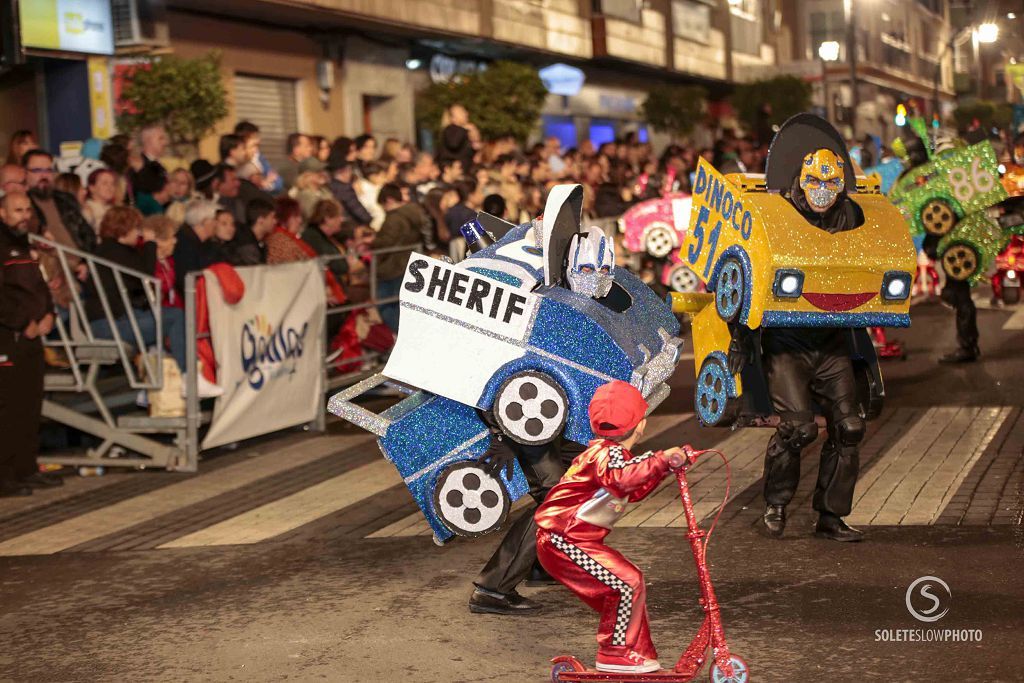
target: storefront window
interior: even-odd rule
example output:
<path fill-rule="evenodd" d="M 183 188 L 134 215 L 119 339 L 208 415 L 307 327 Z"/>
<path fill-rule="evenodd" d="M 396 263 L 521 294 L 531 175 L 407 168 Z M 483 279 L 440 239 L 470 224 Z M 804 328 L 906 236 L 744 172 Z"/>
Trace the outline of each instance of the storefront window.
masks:
<path fill-rule="evenodd" d="M 576 127 L 572 117 L 563 116 L 546 115 L 542 117 L 543 123 L 543 131 L 545 137 L 556 137 L 559 141 L 561 147 L 564 150 L 576 147 L 578 143 Z"/>
<path fill-rule="evenodd" d="M 589 138 L 596 150 L 601 145 L 608 142 L 614 142 L 616 137 L 615 128 L 615 121 L 608 119 L 600 119 L 596 118 L 591 120 L 589 132 Z"/>

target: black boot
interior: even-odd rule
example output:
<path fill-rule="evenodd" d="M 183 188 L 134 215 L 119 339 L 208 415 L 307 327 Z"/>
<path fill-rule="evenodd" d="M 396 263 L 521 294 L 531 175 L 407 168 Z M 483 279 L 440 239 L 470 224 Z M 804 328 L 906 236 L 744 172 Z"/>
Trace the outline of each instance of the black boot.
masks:
<path fill-rule="evenodd" d="M 786 510 L 784 505 L 774 505 L 768 504 L 762 518 L 763 527 L 771 537 L 778 538 L 782 536 L 786 525 Z"/>
<path fill-rule="evenodd" d="M 480 613 L 506 615 L 515 615 L 533 612 L 542 608 L 540 604 L 522 596 L 514 590 L 506 594 L 502 594 L 477 587 L 471 597 L 469 603 L 469 608 L 472 613 Z"/>
<path fill-rule="evenodd" d="M 863 540 L 863 533 L 860 531 L 846 524 L 842 518 L 828 513 L 821 513 L 815 528 L 815 537 L 844 542 L 858 542 Z"/>
<path fill-rule="evenodd" d="M 972 348 L 959 348 L 955 351 L 943 356 L 939 360 L 940 363 L 951 364 L 957 364 L 975 362 L 980 355 L 980 351 L 976 345 Z"/>

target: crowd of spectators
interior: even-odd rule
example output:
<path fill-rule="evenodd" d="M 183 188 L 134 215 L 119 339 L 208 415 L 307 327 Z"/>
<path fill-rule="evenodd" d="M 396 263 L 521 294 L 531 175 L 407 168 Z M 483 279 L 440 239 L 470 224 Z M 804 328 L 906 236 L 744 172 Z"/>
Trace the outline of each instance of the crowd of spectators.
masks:
<path fill-rule="evenodd" d="M 380 140 L 369 134 L 333 139 L 297 132 L 287 137 L 284 161 L 275 167 L 264 154 L 259 127 L 245 120 L 219 139 L 217 159 L 197 159 L 186 167 L 165 165 L 170 143 L 166 131 L 156 124 L 143 128 L 135 138 L 118 134 L 103 145 L 98 165 L 87 174 L 57 173 L 54 156 L 39 147 L 31 131 L 18 131 L 9 142 L 6 163 L 0 167 L 0 193 L 26 193 L 35 211 L 31 230 L 57 243 L 159 277 L 164 286 L 164 328 L 172 355 L 183 364 L 184 333 L 181 312 L 186 274 L 220 262 L 240 266 L 328 257 L 325 287 L 330 305 L 366 302 L 371 298 L 370 253 L 382 249 L 375 265 L 377 299 L 396 296 L 409 251 L 400 248 L 416 244 L 431 254 L 462 256 L 460 227 L 482 210 L 517 224 L 541 214 L 547 193 L 556 183 L 579 182 L 585 189 L 584 210 L 588 218 L 617 217 L 633 204 L 668 189 L 686 191 L 699 156 L 705 156 L 723 170 L 761 170 L 763 150 L 746 140 L 726 135 L 710 150 L 670 145 L 659 157 L 633 133 L 595 148 L 590 142 L 564 150 L 554 136 L 525 148 L 509 135 L 484 140 L 465 108 L 457 104 L 448 109 L 435 154 L 391 138 Z M 87 282 L 86 266 L 78 257 L 68 260 L 78 282 L 67 281 L 58 263 L 48 268 L 44 265 L 56 303 L 67 307 L 73 287 L 85 296 L 94 334 L 110 335 L 97 287 L 105 289 L 110 300 L 119 298 L 113 281 Z M 148 344 L 156 330 L 142 309 L 143 292 L 128 293 L 140 302 L 136 315 Z M 380 306 L 380 319 L 397 332 L 397 305 Z M 130 325 L 121 309 L 114 311 L 118 327 Z"/>

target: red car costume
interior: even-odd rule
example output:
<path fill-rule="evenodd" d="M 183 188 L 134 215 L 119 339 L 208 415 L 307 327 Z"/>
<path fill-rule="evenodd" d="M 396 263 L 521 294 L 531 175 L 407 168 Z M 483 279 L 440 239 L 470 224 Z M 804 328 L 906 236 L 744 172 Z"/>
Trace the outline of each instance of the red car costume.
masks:
<path fill-rule="evenodd" d="M 578 456 L 561 480 L 550 492 L 535 514 L 538 527 L 537 556 L 545 569 L 600 614 L 598 664 L 601 669 L 602 655 L 606 661 L 642 664 L 642 659 L 656 660 L 657 654 L 650 637 L 645 600 L 645 584 L 642 572 L 623 555 L 603 542 L 627 502 L 639 501 L 652 492 L 676 463 L 660 451 L 634 455 L 617 442 L 600 437 Z M 646 413 L 646 403 L 636 389 L 623 382 L 614 382 L 599 388 L 590 407 L 591 427 L 597 436 L 619 436 L 630 433 Z"/>

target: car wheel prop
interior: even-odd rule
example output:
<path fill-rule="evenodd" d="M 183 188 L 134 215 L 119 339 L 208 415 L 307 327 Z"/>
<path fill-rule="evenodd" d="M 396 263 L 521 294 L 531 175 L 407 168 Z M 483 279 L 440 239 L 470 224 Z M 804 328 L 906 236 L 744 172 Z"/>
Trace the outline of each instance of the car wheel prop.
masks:
<path fill-rule="evenodd" d="M 513 375 L 499 388 L 494 403 L 494 414 L 499 426 L 505 434 L 519 443 L 527 445 L 539 445 L 551 442 L 558 436 L 567 419 L 568 411 L 568 400 L 564 391 L 556 381 L 544 373 L 529 371 Z"/>
<path fill-rule="evenodd" d="M 459 462 L 446 467 L 439 476 L 434 489 L 434 504 L 437 515 L 448 528 L 458 535 L 471 537 L 486 534 L 499 528 L 507 518 L 511 503 L 507 491 L 499 479 L 486 473 L 476 462 Z"/>
<path fill-rule="evenodd" d="M 977 251 L 970 245 L 963 243 L 953 243 L 942 254 L 942 266 L 947 276 L 960 281 L 967 280 L 975 274 L 979 267 L 979 256 Z"/>
<path fill-rule="evenodd" d="M 701 422 L 709 426 L 714 426 L 722 422 L 731 406 L 729 392 L 729 387 L 732 380 L 729 376 L 728 370 L 722 361 L 716 358 L 707 358 L 703 363 L 699 372 L 695 389 L 695 407 Z"/>
<path fill-rule="evenodd" d="M 927 233 L 942 236 L 948 234 L 953 228 L 957 221 L 956 215 L 948 203 L 940 199 L 933 199 L 925 204 L 920 213 L 921 224 Z"/>
<path fill-rule="evenodd" d="M 719 271 L 715 285 L 715 301 L 717 310 L 721 319 L 727 322 L 733 322 L 738 318 L 742 305 L 745 288 L 745 279 L 742 266 L 738 260 L 729 258 L 725 261 Z"/>
<path fill-rule="evenodd" d="M 669 277 L 669 284 L 672 290 L 681 293 L 688 293 L 697 292 L 699 285 L 699 280 L 696 274 L 692 270 L 685 266 L 680 265 L 672 270 Z"/>
<path fill-rule="evenodd" d="M 672 234 L 668 228 L 662 225 L 657 225 L 650 228 L 645 238 L 645 247 L 649 255 L 655 258 L 665 258 L 670 254 L 674 245 L 673 242 Z"/>

